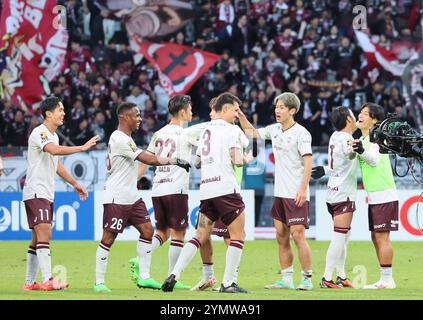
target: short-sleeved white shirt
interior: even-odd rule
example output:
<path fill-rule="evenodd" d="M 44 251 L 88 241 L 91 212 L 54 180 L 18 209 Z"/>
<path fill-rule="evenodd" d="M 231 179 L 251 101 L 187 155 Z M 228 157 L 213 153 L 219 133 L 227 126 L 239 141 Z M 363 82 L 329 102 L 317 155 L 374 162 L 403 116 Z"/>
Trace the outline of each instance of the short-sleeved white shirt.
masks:
<path fill-rule="evenodd" d="M 25 184 L 23 190 L 23 201 L 35 198 L 43 198 L 53 202 L 54 198 L 55 175 L 56 175 L 59 157 L 58 156 L 54 156 L 43 150 L 47 144 L 52 143 L 59 146 L 59 139 L 57 133 L 51 133 L 45 125 L 42 124 L 33 129 L 28 141 L 27 170 Z"/>
<path fill-rule="evenodd" d="M 233 193 L 239 193 L 240 189 L 237 183 L 233 164 L 231 159 L 230 150 L 233 148 L 242 149 L 240 138 L 240 130 L 238 126 L 229 123 L 223 120 L 219 119 L 210 121 L 204 129 L 200 139 L 199 146 L 196 153 L 201 157 L 201 173 L 200 196 L 201 200 L 209 199 Z"/>
<path fill-rule="evenodd" d="M 198 146 L 199 144 L 201 135 L 209 122 L 204 122 L 185 128 L 185 130 L 189 137 L 190 141 L 193 145 Z M 249 144 L 249 140 L 243 131 L 237 126 L 236 127 L 238 128 L 239 140 L 243 148 L 247 148 Z"/>
<path fill-rule="evenodd" d="M 272 141 L 272 147 L 275 159 L 275 182 L 274 193 L 275 197 L 291 199 L 295 199 L 296 195 L 299 190 L 304 172 L 304 161 L 303 156 L 312 154 L 311 142 L 312 140 L 311 135 L 304 127 L 297 123 L 285 131 L 282 130 L 282 125 L 278 123 L 258 129 L 258 133 L 261 138 Z M 309 200 L 309 189 L 307 186 L 307 200 Z"/>
<path fill-rule="evenodd" d="M 178 125 L 168 124 L 154 134 L 148 147 L 147 150 L 159 157 L 179 158 L 189 162 L 191 157 L 193 141 L 196 141 L 184 128 Z M 153 181 L 152 196 L 156 197 L 175 194 L 187 194 L 189 186 L 189 174 L 186 170 L 175 165 L 168 165 L 166 166 L 157 166 L 155 172 L 155 176 Z"/>
<path fill-rule="evenodd" d="M 137 179 L 137 173 L 138 163 L 134 161 L 143 150 L 138 149 L 132 138 L 120 130 L 115 130 L 110 137 L 108 148 L 108 157 L 107 162 L 108 176 L 105 184 L 103 196 L 103 203 L 108 204 L 108 203 L 123 204 L 133 204 L 138 200 Z"/>
<path fill-rule="evenodd" d="M 355 201 L 357 188 L 357 172 L 359 164 L 357 157 L 350 161 L 348 154 L 352 151 L 352 147 L 348 145 L 348 141 L 354 139 L 351 134 L 344 132 L 334 132 L 330 138 L 328 149 L 328 174 L 329 178 L 328 183 L 327 197 L 326 201 L 329 203 L 336 203 L 348 201 Z"/>

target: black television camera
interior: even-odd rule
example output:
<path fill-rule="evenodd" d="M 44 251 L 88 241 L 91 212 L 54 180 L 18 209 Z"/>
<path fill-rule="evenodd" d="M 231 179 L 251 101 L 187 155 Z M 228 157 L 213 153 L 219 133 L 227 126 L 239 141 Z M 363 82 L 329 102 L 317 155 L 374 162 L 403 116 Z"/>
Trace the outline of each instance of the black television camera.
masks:
<path fill-rule="evenodd" d="M 405 121 L 400 120 L 396 114 L 389 114 L 387 118 L 379 124 L 377 124 L 370 130 L 370 142 L 376 143 L 379 145 L 381 153 L 392 153 L 397 154 L 402 157 L 414 157 L 423 162 L 423 135 L 417 132 Z"/>

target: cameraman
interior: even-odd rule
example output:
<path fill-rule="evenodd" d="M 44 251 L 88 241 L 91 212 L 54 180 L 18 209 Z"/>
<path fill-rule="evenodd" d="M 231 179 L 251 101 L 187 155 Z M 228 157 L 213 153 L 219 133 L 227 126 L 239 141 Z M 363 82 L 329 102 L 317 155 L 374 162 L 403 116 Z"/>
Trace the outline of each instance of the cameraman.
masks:
<path fill-rule="evenodd" d="M 377 104 L 369 103 L 365 103 L 362 107 L 358 118 L 357 127 L 361 130 L 362 136 L 359 140 L 355 140 L 353 144 L 353 148 L 358 154 L 364 188 L 367 192 L 369 205 L 368 211 L 369 225 L 372 239 L 380 265 L 381 277 L 379 281 L 371 285 L 364 286 L 364 289 L 394 289 L 396 285 L 392 275 L 392 270 L 393 250 L 390 239 L 390 231 L 398 231 L 398 223 L 399 209 L 398 196 L 390 162 L 389 155 L 380 153 L 378 145 L 370 142 L 369 135 L 370 131 L 376 123 L 382 121 L 385 117 L 383 108 Z"/>

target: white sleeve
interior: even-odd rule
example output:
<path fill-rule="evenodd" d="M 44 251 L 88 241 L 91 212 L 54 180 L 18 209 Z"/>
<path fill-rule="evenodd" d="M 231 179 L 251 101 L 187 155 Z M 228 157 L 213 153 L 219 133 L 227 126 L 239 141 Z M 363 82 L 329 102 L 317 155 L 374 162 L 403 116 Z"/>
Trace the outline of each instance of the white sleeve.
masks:
<path fill-rule="evenodd" d="M 47 144 L 55 142 L 54 137 L 50 132 L 40 130 L 32 135 L 32 140 L 37 147 L 44 151 L 44 148 Z"/>
<path fill-rule="evenodd" d="M 349 139 L 350 140 L 353 140 L 352 136 L 351 138 L 344 140 L 342 146 L 342 151 L 346 158 L 349 158 L 351 161 L 351 157 L 350 157 L 354 152 L 352 146 L 348 144 Z"/>
<path fill-rule="evenodd" d="M 258 134 L 261 139 L 267 140 L 271 140 L 271 126 L 267 126 L 264 128 L 257 129 Z"/>
<path fill-rule="evenodd" d="M 135 160 L 143 151 L 142 149 L 138 149 L 136 145 L 132 139 L 125 141 L 120 141 L 117 146 L 118 146 L 119 154 L 120 154 L 125 157 L 132 159 L 130 160 Z"/>
<path fill-rule="evenodd" d="M 189 127 L 184 129 L 184 131 L 186 134 L 188 138 L 188 140 L 191 145 L 198 146 L 201 135 L 205 128 L 208 122 L 204 122 Z"/>
<path fill-rule="evenodd" d="M 306 154 L 312 155 L 312 149 L 311 145 L 312 139 L 311 135 L 308 131 L 304 130 L 303 132 L 299 134 L 298 141 L 298 150 L 301 156 L 308 155 Z"/>
<path fill-rule="evenodd" d="M 379 146 L 378 145 L 374 143 L 370 143 L 370 147 L 363 152 L 359 157 L 365 161 L 365 162 L 371 166 L 377 166 L 379 162 L 380 158 Z"/>
<path fill-rule="evenodd" d="M 157 139 L 157 136 L 155 132 L 152 137 L 150 142 L 147 148 L 147 152 L 148 151 L 152 153 L 155 154 L 155 143 Z"/>
<path fill-rule="evenodd" d="M 230 130 L 229 135 L 227 138 L 228 148 L 229 149 L 235 148 L 240 149 L 242 149 L 241 142 L 239 136 L 239 131 L 237 130 L 240 130 L 239 127 L 235 126 Z"/>
<path fill-rule="evenodd" d="M 240 144 L 242 147 L 244 149 L 248 147 L 250 141 L 249 140 L 243 131 L 238 127 L 239 131 L 238 135 L 239 135 L 238 139 L 239 139 Z"/>

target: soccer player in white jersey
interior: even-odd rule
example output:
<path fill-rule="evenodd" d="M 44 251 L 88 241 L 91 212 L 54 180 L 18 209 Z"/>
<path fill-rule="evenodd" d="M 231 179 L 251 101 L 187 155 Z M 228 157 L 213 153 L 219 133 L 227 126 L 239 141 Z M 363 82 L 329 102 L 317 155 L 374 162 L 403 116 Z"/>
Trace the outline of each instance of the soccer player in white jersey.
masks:
<path fill-rule="evenodd" d="M 202 268 L 203 274 L 202 278 L 190 291 L 203 291 L 214 286 L 217 280 L 214 274 L 213 251 L 212 239 L 209 237 L 204 241 L 200 247 L 200 253 L 203 266 Z M 224 242 L 228 247 L 230 244 L 230 235 L 227 228 L 220 219 L 215 222 L 213 227 L 212 234 L 223 238 Z M 244 148 L 248 147 L 249 141 L 241 129 L 239 132 L 239 138 L 241 146 Z M 210 119 L 214 121 L 216 114 L 214 107 L 217 96 L 211 99 L 209 105 L 211 110 L 210 115 Z M 235 167 L 234 168 L 238 184 L 241 185 L 243 167 Z M 201 166 L 201 157 L 197 155 L 196 166 L 199 170 Z M 207 123 L 204 123 L 193 126 L 193 127 L 202 125 L 203 129 Z M 253 160 L 252 156 L 248 155 L 252 160 Z"/>
<path fill-rule="evenodd" d="M 347 251 L 347 243 L 349 238 L 353 213 L 355 210 L 355 202 L 357 187 L 357 180 L 358 160 L 351 144 L 354 139 L 352 135 L 356 128 L 356 119 L 353 113 L 350 109 L 343 107 L 337 107 L 332 111 L 331 120 L 337 131 L 334 132 L 330 138 L 328 149 L 328 164 L 327 173 L 329 177 L 327 189 L 327 195 L 326 199 L 328 211 L 332 216 L 334 228 L 334 232 L 326 256 L 326 265 L 324 275 L 320 283 L 320 287 L 325 288 L 333 288 L 352 287 L 351 282 L 347 278 L 345 272 L 345 263 Z M 323 167 L 315 167 L 312 173 L 313 178 L 317 178 L 315 171 L 323 170 Z M 336 282 L 332 281 L 332 275 L 335 268 L 337 273 Z"/>
<path fill-rule="evenodd" d="M 25 184 L 23 190 L 23 196 L 29 227 L 32 231 L 32 239 L 28 250 L 26 278 L 23 290 L 29 291 L 34 290 L 60 290 L 69 286 L 65 283 L 60 283 L 52 277 L 51 264 L 50 243 L 52 231 L 54 191 L 56 173 L 73 187 L 83 201 L 89 196 L 85 188 L 79 184 L 67 171 L 57 156 L 88 151 L 98 140 L 97 135 L 82 146 L 60 146 L 58 136 L 56 132 L 57 128 L 63 124 L 65 114 L 63 105 L 59 98 L 51 96 L 42 101 L 41 110 L 45 121 L 33 130 L 29 137 L 28 143 L 27 170 Z M 40 285 L 36 283 L 38 268 L 41 268 L 42 281 Z"/>
<path fill-rule="evenodd" d="M 311 279 L 312 275 L 311 260 L 311 251 L 305 236 L 305 229 L 309 227 L 309 183 L 312 165 L 311 135 L 305 128 L 295 122 L 294 115 L 300 110 L 300 99 L 293 93 L 285 92 L 275 98 L 275 113 L 277 123 L 260 129 L 255 129 L 243 113 L 239 112 L 240 124 L 248 136 L 271 140 L 276 163 L 275 168 L 275 200 L 271 211 L 276 229 L 277 240 L 279 247 L 279 258 L 282 271 L 282 279 L 273 284 L 265 286 L 269 289 L 294 289 L 293 278 L 293 254 L 290 244 L 291 235 L 298 249 L 298 254 L 302 270 L 302 280 L 297 289 L 302 290 L 310 290 L 314 288 Z"/>
<path fill-rule="evenodd" d="M 168 270 L 170 275 L 183 247 L 185 234 L 189 219 L 188 214 L 189 209 L 188 204 L 189 173 L 177 166 L 159 166 L 156 167 L 152 190 L 152 199 L 154 210 L 156 231 L 152 241 L 152 252 L 163 244 L 170 236 L 171 240 L 168 253 Z M 190 95 L 176 95 L 169 100 L 168 107 L 169 111 L 172 116 L 170 123 L 158 131 L 154 134 L 148 147 L 147 151 L 159 157 L 165 156 L 170 157 L 176 156 L 188 162 L 191 157 L 193 140 L 188 133 L 183 127 L 184 124 L 192 120 L 192 108 Z M 131 259 L 130 262 L 132 279 L 136 280 L 138 276 L 138 259 Z M 179 281 L 175 284 L 175 288 L 184 289 L 192 288 Z"/>
<path fill-rule="evenodd" d="M 235 282 L 243 248 L 245 236 L 244 226 L 245 222 L 244 204 L 239 192 L 239 185 L 237 184 L 233 166 L 243 166 L 247 160 L 242 153 L 238 137 L 239 133 L 239 128 L 233 124 L 237 116 L 241 102 L 237 97 L 229 93 L 222 93 L 216 100 L 215 108 L 216 118 L 207 125 L 202 135 L 197 154 L 201 154 L 200 216 L 196 236 L 186 243 L 171 274 L 162 285 L 162 291 L 173 291 L 174 286 L 181 273 L 192 259 L 200 246 L 211 234 L 214 222 L 220 217 L 229 230 L 231 241 L 226 254 L 226 264 L 223 281 L 219 292 L 240 293 L 247 292 Z"/>
<path fill-rule="evenodd" d="M 135 160 L 148 164 L 157 166 L 166 165 L 177 165 L 189 171 L 190 164 L 183 160 L 166 157 L 157 157 L 151 153 L 138 149 L 131 137 L 132 132 L 138 129 L 141 122 L 140 110 L 135 103 L 124 102 L 117 109 L 119 124 L 118 129 L 113 132 L 110 138 L 108 148 L 108 177 L 105 185 L 103 197 L 104 214 L 103 219 L 103 236 L 96 253 L 96 282 L 94 288 L 94 292 L 111 292 L 105 284 L 105 275 L 107 268 L 109 251 L 118 234 L 123 232 L 124 228 L 129 225 L 133 225 L 140 233 L 140 237 L 137 243 L 137 254 L 139 258 L 139 278 L 137 283 L 138 287 L 153 288 L 160 289 L 160 284 L 150 277 L 151 245 L 153 230 L 149 216 L 144 201 L 138 196 L 137 183 L 137 173 L 138 167 Z"/>

